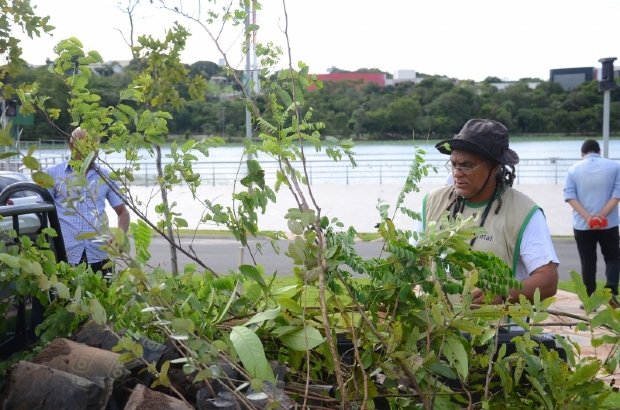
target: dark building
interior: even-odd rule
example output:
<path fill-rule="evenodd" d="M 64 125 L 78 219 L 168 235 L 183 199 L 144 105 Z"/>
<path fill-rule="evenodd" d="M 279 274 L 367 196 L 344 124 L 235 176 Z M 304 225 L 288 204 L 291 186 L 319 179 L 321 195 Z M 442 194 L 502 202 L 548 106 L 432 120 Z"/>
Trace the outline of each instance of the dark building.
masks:
<path fill-rule="evenodd" d="M 593 80 L 597 78 L 597 71 L 595 67 L 581 67 L 577 68 L 554 69 L 550 70 L 550 81 L 558 83 L 565 89 L 571 89 L 576 87 L 584 82 Z"/>

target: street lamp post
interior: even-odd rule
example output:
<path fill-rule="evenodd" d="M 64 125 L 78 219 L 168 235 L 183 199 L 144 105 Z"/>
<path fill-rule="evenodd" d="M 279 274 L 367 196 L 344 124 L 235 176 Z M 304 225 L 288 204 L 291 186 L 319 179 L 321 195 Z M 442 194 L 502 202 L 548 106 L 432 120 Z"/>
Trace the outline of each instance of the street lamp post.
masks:
<path fill-rule="evenodd" d="M 598 60 L 602 65 L 602 72 L 600 81 L 598 85 L 599 91 L 604 91 L 603 118 L 603 157 L 608 159 L 609 153 L 609 131 L 610 109 L 610 92 L 618 87 L 614 79 L 614 69 L 613 62 L 618 58 L 614 57 L 609 58 L 603 58 Z"/>
<path fill-rule="evenodd" d="M 225 137 L 225 128 L 226 116 L 225 118 L 226 106 L 222 107 L 222 139 L 226 138 Z"/>

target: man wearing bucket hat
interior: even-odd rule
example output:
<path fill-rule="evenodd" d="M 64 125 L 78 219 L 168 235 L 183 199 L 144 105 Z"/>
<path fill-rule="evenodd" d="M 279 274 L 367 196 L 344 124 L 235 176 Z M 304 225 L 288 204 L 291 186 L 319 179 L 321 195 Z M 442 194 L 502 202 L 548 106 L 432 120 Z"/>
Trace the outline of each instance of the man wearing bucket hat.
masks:
<path fill-rule="evenodd" d="M 511 187 L 515 177 L 515 166 L 519 161 L 519 157 L 509 146 L 508 131 L 504 125 L 493 120 L 473 119 L 468 121 L 460 132 L 451 139 L 439 142 L 435 147 L 442 153 L 451 156 L 445 166 L 453 174 L 454 184 L 437 189 L 425 196 L 422 208 L 422 221 L 418 221 L 414 231 L 424 232 L 429 221 L 440 222 L 442 214 L 448 210 L 450 218 L 460 214 L 466 217 L 482 212 L 476 223 L 485 228 L 487 234 L 471 240 L 472 249 L 492 252 L 512 267 L 516 279 L 523 283 L 523 290 L 510 289 L 509 302 L 518 301 L 520 293 L 532 301 L 538 287 L 541 299 L 556 295 L 559 263 L 542 210 L 527 196 Z M 481 303 L 485 295 L 477 289 L 474 294 L 474 303 Z M 497 294 L 492 303 L 502 303 L 502 298 Z"/>

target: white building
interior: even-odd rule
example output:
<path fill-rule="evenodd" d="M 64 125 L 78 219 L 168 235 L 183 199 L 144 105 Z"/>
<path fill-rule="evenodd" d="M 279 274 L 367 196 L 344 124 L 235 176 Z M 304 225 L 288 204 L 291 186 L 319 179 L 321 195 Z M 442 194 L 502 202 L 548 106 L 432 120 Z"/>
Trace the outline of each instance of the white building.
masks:
<path fill-rule="evenodd" d="M 396 85 L 400 83 L 407 82 L 419 83 L 423 79 L 418 79 L 416 75 L 416 71 L 412 69 L 402 69 L 400 70 L 396 70 L 393 75 L 393 79 L 386 79 L 386 85 Z"/>

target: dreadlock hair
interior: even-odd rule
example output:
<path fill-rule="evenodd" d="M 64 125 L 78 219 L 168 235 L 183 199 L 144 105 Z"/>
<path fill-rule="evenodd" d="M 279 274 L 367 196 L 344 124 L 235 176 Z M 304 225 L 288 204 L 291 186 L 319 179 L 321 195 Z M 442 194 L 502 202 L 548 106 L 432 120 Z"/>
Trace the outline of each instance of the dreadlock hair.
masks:
<path fill-rule="evenodd" d="M 511 165 L 501 165 L 495 175 L 496 185 L 490 200 L 483 212 L 481 219 L 480 226 L 483 226 L 494 202 L 497 198 L 498 205 L 495 210 L 495 214 L 498 214 L 503 204 L 502 195 L 508 187 L 512 187 L 514 181 L 516 176 L 515 167 Z M 450 218 L 455 218 L 457 214 L 462 213 L 465 207 L 466 199 L 457 194 L 454 186 L 453 186 L 449 195 L 448 199 L 451 200 L 446 210 L 450 212 Z M 483 190 L 492 175 L 490 173 L 483 187 Z M 470 245 L 474 244 L 476 238 L 472 238 Z"/>

